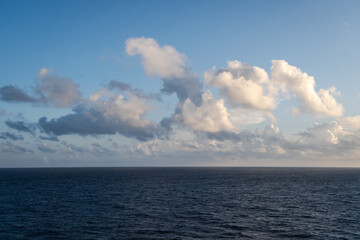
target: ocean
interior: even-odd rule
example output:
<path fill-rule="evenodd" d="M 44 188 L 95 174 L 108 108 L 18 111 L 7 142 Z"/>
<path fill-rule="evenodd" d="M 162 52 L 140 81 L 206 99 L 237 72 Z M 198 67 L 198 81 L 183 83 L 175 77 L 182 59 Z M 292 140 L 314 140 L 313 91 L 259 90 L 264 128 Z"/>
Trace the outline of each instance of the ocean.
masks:
<path fill-rule="evenodd" d="M 29 168 L 27 169 L 0 169 L 0 239 L 191 239 L 360 239 L 360 169 L 320 168 Z"/>

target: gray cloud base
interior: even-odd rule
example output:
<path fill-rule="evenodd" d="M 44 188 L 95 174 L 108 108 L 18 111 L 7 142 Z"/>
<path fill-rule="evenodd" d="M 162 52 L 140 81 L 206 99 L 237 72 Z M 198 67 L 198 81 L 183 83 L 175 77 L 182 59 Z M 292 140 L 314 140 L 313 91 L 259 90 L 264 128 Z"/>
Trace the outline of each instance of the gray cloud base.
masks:
<path fill-rule="evenodd" d="M 32 134 L 34 134 L 34 133 L 36 129 L 36 125 L 31 123 L 27 123 L 23 121 L 11 121 L 9 120 L 4 123 L 8 126 L 8 127 L 14 129 L 18 131 L 25 132 Z"/>
<path fill-rule="evenodd" d="M 83 136 L 88 135 L 93 135 L 114 134 L 118 133 L 127 137 L 135 138 L 141 141 L 146 141 L 157 137 L 155 136 L 162 137 L 167 133 L 166 129 L 156 125 L 152 125 L 145 127 L 135 127 L 123 121 L 111 119 L 106 118 L 103 113 L 94 108 L 87 108 L 82 105 L 80 105 L 73 109 L 75 113 L 66 115 L 56 119 L 52 119 L 48 121 L 46 117 L 40 118 L 37 124 L 47 133 L 57 135 L 57 136 L 71 134 L 78 134 Z"/>
<path fill-rule="evenodd" d="M 126 91 L 130 92 L 136 96 L 146 99 L 154 99 L 158 101 L 162 101 L 161 95 L 157 93 L 156 94 L 146 93 L 142 90 L 137 88 L 133 88 L 130 84 L 120 81 L 116 80 L 111 80 L 107 85 L 107 87 L 111 90 L 117 89 L 121 91 L 126 92 Z"/>
<path fill-rule="evenodd" d="M 38 105 L 53 106 L 63 108 L 71 107 L 78 103 L 82 98 L 81 94 L 78 89 L 79 86 L 75 84 L 71 78 L 60 78 L 55 74 L 48 76 L 42 76 L 39 81 L 33 89 L 32 94 L 28 94 L 23 90 L 19 88 L 12 85 L 6 85 L 0 88 L 0 100 L 7 102 L 15 102 L 32 103 Z"/>
<path fill-rule="evenodd" d="M 4 140 L 8 139 L 13 141 L 17 141 L 20 140 L 20 141 L 24 140 L 23 136 L 21 135 L 11 134 L 13 133 L 8 132 L 4 132 L 0 134 L 0 139 L 6 139 Z"/>
<path fill-rule="evenodd" d="M 12 85 L 7 85 L 0 88 L 0 98 L 2 101 L 9 102 L 35 102 L 36 100 L 36 99 L 30 96 L 22 90 L 19 88 Z"/>

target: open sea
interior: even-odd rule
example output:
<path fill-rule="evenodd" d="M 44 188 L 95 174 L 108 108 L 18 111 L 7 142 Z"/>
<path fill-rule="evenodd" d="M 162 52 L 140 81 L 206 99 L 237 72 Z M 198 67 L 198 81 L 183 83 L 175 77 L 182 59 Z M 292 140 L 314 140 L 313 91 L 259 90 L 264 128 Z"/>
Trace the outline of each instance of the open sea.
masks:
<path fill-rule="evenodd" d="M 320 168 L 45 168 L 33 169 L 0 169 L 0 239 L 167 239 L 360 239 L 360 169 Z"/>

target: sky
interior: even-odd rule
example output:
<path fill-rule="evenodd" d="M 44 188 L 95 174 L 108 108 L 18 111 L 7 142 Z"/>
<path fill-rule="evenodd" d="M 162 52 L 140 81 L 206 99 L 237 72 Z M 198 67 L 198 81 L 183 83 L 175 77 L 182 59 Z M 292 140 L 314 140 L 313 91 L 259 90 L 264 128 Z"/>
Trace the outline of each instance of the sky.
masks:
<path fill-rule="evenodd" d="M 253 166 L 308 167 L 360 167 L 360 49 L 360 1 L 167 1 L 17 1 L 0 0 L 0 167 L 82 167 L 115 166 Z"/>

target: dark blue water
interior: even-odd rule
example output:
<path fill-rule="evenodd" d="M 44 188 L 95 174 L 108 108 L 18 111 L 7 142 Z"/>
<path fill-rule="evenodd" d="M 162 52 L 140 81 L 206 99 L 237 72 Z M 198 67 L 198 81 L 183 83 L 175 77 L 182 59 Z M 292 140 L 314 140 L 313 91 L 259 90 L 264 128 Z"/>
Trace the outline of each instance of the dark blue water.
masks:
<path fill-rule="evenodd" d="M 360 239 L 360 169 L 305 169 L 273 168 L 65 168 L 63 169 L 0 169 L 0 239 Z"/>

